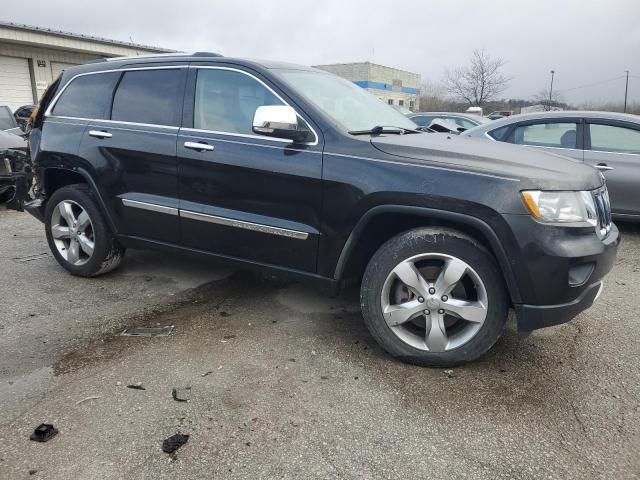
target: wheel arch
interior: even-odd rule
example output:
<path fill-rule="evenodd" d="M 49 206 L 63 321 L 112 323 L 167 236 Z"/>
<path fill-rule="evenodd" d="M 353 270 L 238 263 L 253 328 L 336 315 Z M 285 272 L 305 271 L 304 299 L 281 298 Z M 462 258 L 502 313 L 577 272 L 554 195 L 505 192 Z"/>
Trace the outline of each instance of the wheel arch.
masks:
<path fill-rule="evenodd" d="M 77 184 L 83 184 L 87 185 L 97 201 L 100 208 L 107 221 L 109 227 L 113 233 L 118 233 L 109 210 L 106 205 L 95 181 L 89 172 L 82 168 L 76 168 L 72 169 L 56 167 L 47 167 L 43 173 L 43 187 L 48 199 L 57 190 L 62 187 Z"/>
<path fill-rule="evenodd" d="M 473 238 L 483 245 L 496 259 L 513 303 L 521 303 L 521 296 L 511 264 L 503 245 L 494 229 L 482 219 L 462 213 L 430 208 L 401 205 L 380 205 L 368 210 L 357 223 L 344 245 L 335 268 L 334 280 L 346 280 L 352 275 L 359 277 L 372 255 L 385 241 L 402 232 L 415 228 L 429 226 L 455 229 Z"/>

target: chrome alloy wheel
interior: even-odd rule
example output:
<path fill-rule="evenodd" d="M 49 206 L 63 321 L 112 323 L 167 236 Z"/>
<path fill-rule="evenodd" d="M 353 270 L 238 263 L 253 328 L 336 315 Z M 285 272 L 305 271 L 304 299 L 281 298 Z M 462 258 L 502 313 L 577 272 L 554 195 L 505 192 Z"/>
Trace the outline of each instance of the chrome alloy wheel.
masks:
<path fill-rule="evenodd" d="M 95 245 L 93 225 L 89 216 L 85 209 L 75 202 L 71 200 L 63 200 L 54 208 L 51 218 L 51 233 L 56 247 L 61 256 L 68 262 L 76 266 L 84 265 L 91 257 L 94 251 Z"/>
<path fill-rule="evenodd" d="M 398 264 L 387 276 L 382 289 L 381 304 L 384 317 L 391 330 L 400 340 L 419 350 L 433 352 L 443 352 L 455 349 L 469 342 L 480 330 L 487 316 L 488 301 L 486 288 L 479 275 L 465 262 L 458 258 L 449 255 L 436 253 L 428 253 L 411 257 Z"/>

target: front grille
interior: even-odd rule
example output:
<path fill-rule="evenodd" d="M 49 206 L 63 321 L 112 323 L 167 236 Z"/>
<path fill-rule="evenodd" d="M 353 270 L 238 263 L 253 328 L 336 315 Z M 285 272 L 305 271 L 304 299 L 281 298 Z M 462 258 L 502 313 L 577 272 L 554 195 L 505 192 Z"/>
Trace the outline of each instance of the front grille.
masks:
<path fill-rule="evenodd" d="M 594 201 L 597 213 L 597 227 L 602 238 L 606 237 L 610 232 L 612 223 L 611 216 L 611 212 L 609 196 L 607 188 L 603 187 L 593 193 Z"/>

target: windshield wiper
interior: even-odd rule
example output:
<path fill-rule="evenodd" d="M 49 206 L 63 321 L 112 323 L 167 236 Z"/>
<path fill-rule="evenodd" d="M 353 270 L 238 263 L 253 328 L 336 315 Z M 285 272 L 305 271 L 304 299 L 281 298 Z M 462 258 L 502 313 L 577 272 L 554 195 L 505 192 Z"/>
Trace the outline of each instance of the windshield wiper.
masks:
<path fill-rule="evenodd" d="M 392 126 L 376 126 L 368 130 L 359 130 L 349 131 L 348 133 L 352 135 L 380 135 L 384 133 L 393 133 L 401 135 L 409 133 L 423 133 L 423 131 L 419 130 L 402 127 Z"/>

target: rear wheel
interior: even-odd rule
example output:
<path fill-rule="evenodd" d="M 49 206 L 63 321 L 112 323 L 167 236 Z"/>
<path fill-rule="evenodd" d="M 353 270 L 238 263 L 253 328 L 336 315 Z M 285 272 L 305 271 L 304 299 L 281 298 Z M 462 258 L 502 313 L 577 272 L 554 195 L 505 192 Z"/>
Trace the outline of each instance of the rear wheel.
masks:
<path fill-rule="evenodd" d="M 96 276 L 110 271 L 116 268 L 120 263 L 125 251 L 119 244 L 107 226 L 102 213 L 99 209 L 88 187 L 84 185 L 71 185 L 57 190 L 48 201 L 45 213 L 45 225 L 47 240 L 54 257 L 66 270 L 75 275 L 87 277 Z"/>
<path fill-rule="evenodd" d="M 507 316 L 507 297 L 501 275 L 491 254 L 473 239 L 457 231 L 426 228 L 409 231 L 394 238 L 382 246 L 372 258 L 364 274 L 361 292 L 362 309 L 366 324 L 377 341 L 392 355 L 410 363 L 428 366 L 451 366 L 476 359 L 490 349 L 503 332 Z"/>

